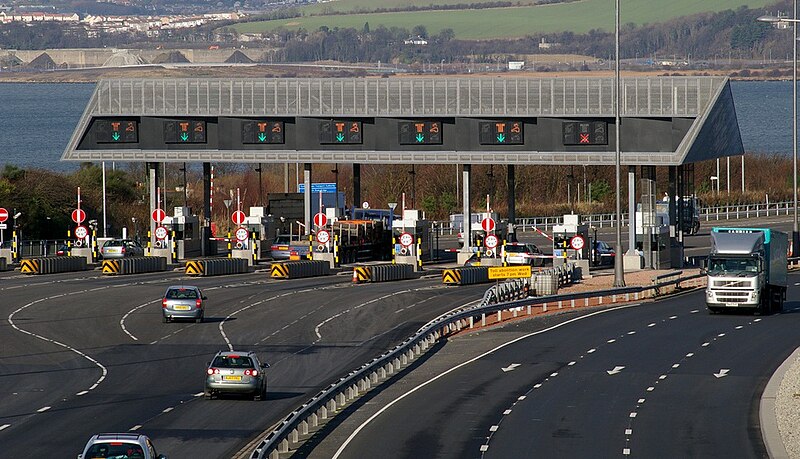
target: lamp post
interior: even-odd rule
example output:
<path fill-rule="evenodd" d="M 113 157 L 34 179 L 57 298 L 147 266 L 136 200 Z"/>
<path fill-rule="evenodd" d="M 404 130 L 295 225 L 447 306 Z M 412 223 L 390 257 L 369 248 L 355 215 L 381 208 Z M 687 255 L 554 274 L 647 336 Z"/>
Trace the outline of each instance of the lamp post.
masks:
<path fill-rule="evenodd" d="M 615 167 L 616 201 L 615 234 L 616 238 L 615 245 L 615 253 L 619 255 L 623 254 L 621 242 L 621 226 L 622 222 L 621 215 L 620 176 L 621 161 L 620 144 L 620 49 L 619 41 L 620 27 L 620 0 L 615 0 L 615 100 L 614 104 L 615 120 Z M 624 279 L 623 256 L 615 256 L 614 268 L 614 287 L 625 287 Z"/>
<path fill-rule="evenodd" d="M 793 226 L 790 249 L 791 254 L 794 255 L 794 247 L 800 246 L 800 240 L 798 228 L 798 194 L 797 179 L 798 169 L 797 165 L 798 161 L 798 144 L 797 131 L 798 127 L 797 116 L 797 42 L 798 38 L 797 23 L 800 22 L 797 18 L 798 7 L 797 0 L 793 0 L 793 16 L 791 19 L 786 17 L 776 16 L 760 16 L 757 21 L 765 22 L 777 25 L 788 22 L 793 24 L 793 78 L 792 83 L 793 93 L 793 128 L 792 132 L 793 146 L 793 205 L 794 209 L 793 218 Z"/>

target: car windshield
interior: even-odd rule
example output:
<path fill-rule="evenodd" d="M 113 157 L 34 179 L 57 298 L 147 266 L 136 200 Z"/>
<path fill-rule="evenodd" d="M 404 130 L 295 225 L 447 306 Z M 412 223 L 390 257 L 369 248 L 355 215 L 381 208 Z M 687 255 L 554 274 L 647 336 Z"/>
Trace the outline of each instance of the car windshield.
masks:
<path fill-rule="evenodd" d="M 197 291 L 193 289 L 169 289 L 166 295 L 166 299 L 197 299 L 198 297 Z"/>
<path fill-rule="evenodd" d="M 213 367 L 222 368 L 254 368 L 253 363 L 251 358 L 246 356 L 232 355 L 220 355 L 215 358 L 212 364 Z"/>
<path fill-rule="evenodd" d="M 708 272 L 713 273 L 738 273 L 741 275 L 756 274 L 758 270 L 758 265 L 756 259 L 741 258 L 743 259 L 723 259 L 715 258 L 710 261 Z"/>
<path fill-rule="evenodd" d="M 529 250 L 526 246 L 518 245 L 506 245 L 506 249 L 505 247 L 506 252 L 513 253 L 525 253 L 529 252 Z"/>
<path fill-rule="evenodd" d="M 144 453 L 140 445 L 131 443 L 113 442 L 107 443 L 99 443 L 92 445 L 84 456 L 87 459 L 101 458 L 106 459 L 144 459 Z"/>

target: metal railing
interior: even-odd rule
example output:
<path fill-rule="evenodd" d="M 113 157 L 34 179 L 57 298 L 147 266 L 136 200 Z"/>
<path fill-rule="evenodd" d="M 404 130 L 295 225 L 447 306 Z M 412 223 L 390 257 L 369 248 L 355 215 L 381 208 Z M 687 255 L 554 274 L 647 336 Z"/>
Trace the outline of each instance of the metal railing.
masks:
<path fill-rule="evenodd" d="M 527 307 L 530 316 L 532 306 L 542 304 L 545 311 L 548 303 L 553 304 L 595 297 L 612 297 L 612 304 L 618 298 L 637 299 L 641 293 L 651 291 L 655 294 L 659 289 L 672 285 L 678 286 L 683 281 L 696 279 L 705 275 L 695 275 L 682 278 L 671 278 L 667 281 L 649 286 L 626 287 L 597 292 L 586 292 L 531 298 L 472 307 L 447 313 L 427 323 L 413 335 L 392 349 L 350 373 L 321 391 L 286 417 L 255 449 L 250 455 L 250 459 L 278 459 L 281 454 L 289 452 L 290 446 L 301 444 L 301 438 L 308 435 L 311 427 L 315 427 L 333 415 L 348 403 L 408 365 L 417 356 L 425 352 L 443 337 L 466 328 L 472 328 L 477 317 L 484 325 L 488 315 L 496 313 L 501 320 L 502 311 L 513 310 L 513 317 L 517 317 L 517 312 Z"/>

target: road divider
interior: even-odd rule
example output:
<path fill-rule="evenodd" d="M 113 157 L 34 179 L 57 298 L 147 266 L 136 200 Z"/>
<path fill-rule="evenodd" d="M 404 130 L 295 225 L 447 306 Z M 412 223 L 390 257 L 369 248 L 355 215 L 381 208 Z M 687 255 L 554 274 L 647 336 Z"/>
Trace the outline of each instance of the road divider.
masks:
<path fill-rule="evenodd" d="M 330 263 L 325 260 L 289 260 L 291 261 L 276 262 L 271 265 L 270 272 L 270 276 L 274 278 L 291 279 L 322 276 L 326 276 L 330 274 Z"/>
<path fill-rule="evenodd" d="M 26 274 L 46 274 L 88 270 L 87 261 L 86 257 L 72 256 L 58 256 L 56 257 L 42 257 L 22 259 L 20 262 L 20 272 Z"/>
<path fill-rule="evenodd" d="M 489 267 L 481 266 L 476 266 L 472 267 L 462 267 L 442 270 L 442 283 L 448 285 L 468 285 L 492 282 L 489 278 Z"/>
<path fill-rule="evenodd" d="M 383 282 L 410 279 L 414 277 L 414 265 L 402 263 L 383 263 L 381 264 L 364 265 L 354 267 L 353 278 L 353 283 L 376 282 Z"/>
<path fill-rule="evenodd" d="M 120 275 L 167 271 L 167 261 L 166 257 L 148 256 L 144 257 L 131 257 L 127 258 L 103 260 L 102 265 L 102 273 L 106 275 Z"/>
<path fill-rule="evenodd" d="M 205 258 L 207 259 L 188 260 L 185 264 L 185 274 L 192 276 L 210 276 L 236 274 L 241 274 L 249 272 L 249 260 L 244 258 Z"/>

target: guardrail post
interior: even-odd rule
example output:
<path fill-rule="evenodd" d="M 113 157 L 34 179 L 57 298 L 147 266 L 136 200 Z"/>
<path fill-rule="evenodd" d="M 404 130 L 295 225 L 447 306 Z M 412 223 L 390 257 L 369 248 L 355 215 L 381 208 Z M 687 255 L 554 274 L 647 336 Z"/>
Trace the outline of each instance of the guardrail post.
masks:
<path fill-rule="evenodd" d="M 471 330 L 474 326 L 474 317 L 471 316 L 469 319 L 469 327 Z"/>
<path fill-rule="evenodd" d="M 497 321 L 500 322 L 502 321 L 502 311 L 497 311 Z"/>
<path fill-rule="evenodd" d="M 280 443 L 278 447 L 278 451 L 281 453 L 287 453 L 289 450 L 289 443 L 287 439 L 283 439 Z"/>
<path fill-rule="evenodd" d="M 383 380 L 387 378 L 387 372 L 386 368 L 383 367 L 378 370 L 379 377 L 382 381 Z M 391 364 L 387 364 L 390 366 L 391 366 Z"/>
<path fill-rule="evenodd" d="M 308 418 L 310 419 L 310 423 L 312 427 L 317 427 L 319 424 L 319 416 L 315 413 L 314 413 Z"/>
<path fill-rule="evenodd" d="M 324 420 L 328 418 L 328 407 L 326 406 L 322 406 L 319 411 L 320 413 L 320 418 Z M 333 402 L 334 404 L 336 403 L 334 402 Z"/>
<path fill-rule="evenodd" d="M 306 421 L 302 421 L 299 426 L 300 428 L 300 433 L 303 435 L 308 435 L 309 431 L 309 423 Z"/>
<path fill-rule="evenodd" d="M 293 444 L 297 444 L 299 440 L 299 432 L 296 428 L 291 431 L 289 438 L 289 441 Z"/>
<path fill-rule="evenodd" d="M 340 392 L 337 396 L 337 405 L 345 406 L 347 400 L 346 398 L 346 395 L 342 392 Z"/>
<path fill-rule="evenodd" d="M 379 379 L 378 376 L 377 372 L 373 372 L 370 376 L 371 382 L 373 384 L 377 384 Z"/>
<path fill-rule="evenodd" d="M 486 314 L 484 313 L 482 313 L 481 325 L 484 326 L 486 326 Z"/>

